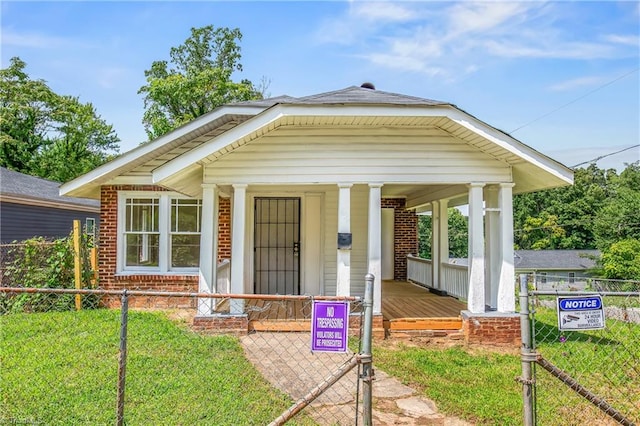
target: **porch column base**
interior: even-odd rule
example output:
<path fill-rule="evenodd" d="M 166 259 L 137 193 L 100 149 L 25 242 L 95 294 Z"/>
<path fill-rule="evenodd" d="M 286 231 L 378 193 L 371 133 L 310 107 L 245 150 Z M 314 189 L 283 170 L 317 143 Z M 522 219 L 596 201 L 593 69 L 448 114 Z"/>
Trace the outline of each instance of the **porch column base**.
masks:
<path fill-rule="evenodd" d="M 503 345 L 519 347 L 521 343 L 520 314 L 515 313 L 511 314 L 498 312 L 490 312 L 479 314 L 464 310 L 461 314 L 463 321 L 463 329 L 464 339 L 466 344 L 482 344 Z"/>
<path fill-rule="evenodd" d="M 195 316 L 193 320 L 192 327 L 194 331 L 209 334 L 219 335 L 220 334 L 228 334 L 238 336 L 247 335 L 249 324 L 248 315 L 244 314 L 243 315 L 215 314 L 214 315 L 200 316 Z"/>

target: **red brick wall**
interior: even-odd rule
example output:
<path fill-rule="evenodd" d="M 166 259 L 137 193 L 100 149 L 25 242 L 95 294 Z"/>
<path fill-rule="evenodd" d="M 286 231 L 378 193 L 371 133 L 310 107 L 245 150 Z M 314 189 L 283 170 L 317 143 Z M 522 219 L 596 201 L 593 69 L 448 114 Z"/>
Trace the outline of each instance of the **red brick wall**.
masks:
<path fill-rule="evenodd" d="M 147 289 L 174 291 L 198 291 L 198 276 L 189 275 L 131 275 L 115 276 L 117 265 L 116 261 L 117 251 L 117 226 L 118 204 L 118 191 L 166 191 L 161 187 L 149 185 L 106 185 L 101 187 L 101 203 L 98 260 L 98 266 L 99 284 L 101 288 L 110 289 L 132 289 L 149 290 Z"/>
<path fill-rule="evenodd" d="M 231 258 L 231 198 L 219 198 L 218 233 L 218 261 Z"/>
<path fill-rule="evenodd" d="M 405 209 L 405 199 L 397 198 L 383 198 L 381 201 L 381 208 L 394 208 L 394 280 L 406 280 L 407 276 L 407 263 L 406 258 L 408 254 L 417 255 L 418 251 L 418 230 L 417 232 L 418 220 L 417 215 L 412 211 Z"/>
<path fill-rule="evenodd" d="M 517 314 L 512 316 L 471 316 L 463 318 L 463 333 L 465 338 L 465 342 L 471 344 L 502 344 L 519 346 L 521 341 L 520 317 Z"/>

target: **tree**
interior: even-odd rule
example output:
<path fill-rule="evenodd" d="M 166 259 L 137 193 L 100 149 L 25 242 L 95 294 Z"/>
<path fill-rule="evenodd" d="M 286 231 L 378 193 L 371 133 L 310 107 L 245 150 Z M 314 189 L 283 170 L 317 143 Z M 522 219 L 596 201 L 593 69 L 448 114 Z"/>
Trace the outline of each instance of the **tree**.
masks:
<path fill-rule="evenodd" d="M 468 253 L 468 218 L 463 215 L 457 208 L 448 208 L 448 215 L 449 252 L 449 257 L 456 258 L 460 258 L 467 257 Z M 419 217 L 418 227 L 419 241 L 419 257 L 431 259 L 432 232 L 432 217 L 427 215 L 423 215 Z"/>
<path fill-rule="evenodd" d="M 613 279 L 632 280 L 640 281 L 640 240 L 636 239 L 625 239 L 614 243 L 603 252 L 600 264 L 602 273 L 605 278 Z"/>
<path fill-rule="evenodd" d="M 77 97 L 58 95 L 49 88 L 44 80 L 32 80 L 25 71 L 26 63 L 17 57 L 13 57 L 8 68 L 0 70 L 0 166 L 24 173 L 62 182 L 69 180 L 93 169 L 108 160 L 117 153 L 119 140 L 112 126 L 103 121 L 90 103 L 82 104 Z"/>
<path fill-rule="evenodd" d="M 150 140 L 157 138 L 186 123 L 226 103 L 262 98 L 262 91 L 257 89 L 249 80 L 232 81 L 232 76 L 235 71 L 242 71 L 240 48 L 239 43 L 242 37 L 240 29 L 216 28 L 211 25 L 200 28 L 192 28 L 190 37 L 181 45 L 170 49 L 171 66 L 164 60 L 153 62 L 150 69 L 145 71 L 147 84 L 141 87 L 137 93 L 144 95 L 145 112 L 143 118 L 144 127 Z"/>

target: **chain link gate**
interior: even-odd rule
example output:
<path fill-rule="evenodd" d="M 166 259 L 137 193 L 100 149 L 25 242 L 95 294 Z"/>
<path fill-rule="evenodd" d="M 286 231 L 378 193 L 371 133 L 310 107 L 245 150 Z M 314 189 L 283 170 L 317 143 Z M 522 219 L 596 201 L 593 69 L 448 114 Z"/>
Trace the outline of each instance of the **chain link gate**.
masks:
<path fill-rule="evenodd" d="M 522 331 L 522 350 L 521 355 L 523 376 L 518 379 L 523 385 L 524 424 L 528 426 L 536 424 L 547 425 L 560 424 L 564 425 L 611 424 L 635 425 L 640 423 L 640 290 L 640 283 L 636 282 L 585 279 L 581 289 L 541 290 L 532 275 L 520 275 L 520 308 Z M 604 329 L 561 329 L 559 322 L 581 321 L 580 315 L 558 315 L 559 298 L 581 299 L 588 300 L 595 296 L 601 296 L 604 320 Z"/>
<path fill-rule="evenodd" d="M 0 287 L 0 424 L 214 424 L 218 425 L 289 424 L 371 425 L 372 412 L 371 381 L 372 277 L 367 275 L 365 298 L 316 298 L 304 296 L 219 295 L 139 290 L 90 290 Z M 356 338 L 344 353 L 311 353 L 310 326 L 313 301 L 319 299 L 349 301 L 349 333 Z M 236 330 L 205 328 L 196 334 L 194 317 L 199 300 L 216 300 L 217 319 L 233 323 L 237 318 L 224 314 L 234 302 L 241 302 L 245 309 Z M 75 297 L 82 294 L 82 310 L 76 312 Z"/>

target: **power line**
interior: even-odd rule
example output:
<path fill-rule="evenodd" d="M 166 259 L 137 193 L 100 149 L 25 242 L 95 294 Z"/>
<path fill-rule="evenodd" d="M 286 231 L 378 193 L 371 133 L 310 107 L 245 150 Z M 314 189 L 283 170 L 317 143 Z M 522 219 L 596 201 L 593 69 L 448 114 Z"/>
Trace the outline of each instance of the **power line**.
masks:
<path fill-rule="evenodd" d="M 531 124 L 549 116 L 562 109 L 577 102 L 582 99 L 612 84 L 640 70 L 640 66 L 598 87 L 575 99 L 547 113 L 524 124 L 509 132 L 510 135 L 521 129 Z"/>
<path fill-rule="evenodd" d="M 587 164 L 591 164 L 596 162 L 602 159 L 628 150 L 633 148 L 640 147 L 640 143 L 635 145 L 631 146 L 618 151 L 603 155 L 596 158 L 592 160 L 586 161 L 573 166 L 570 168 L 574 169 L 582 165 Z"/>

